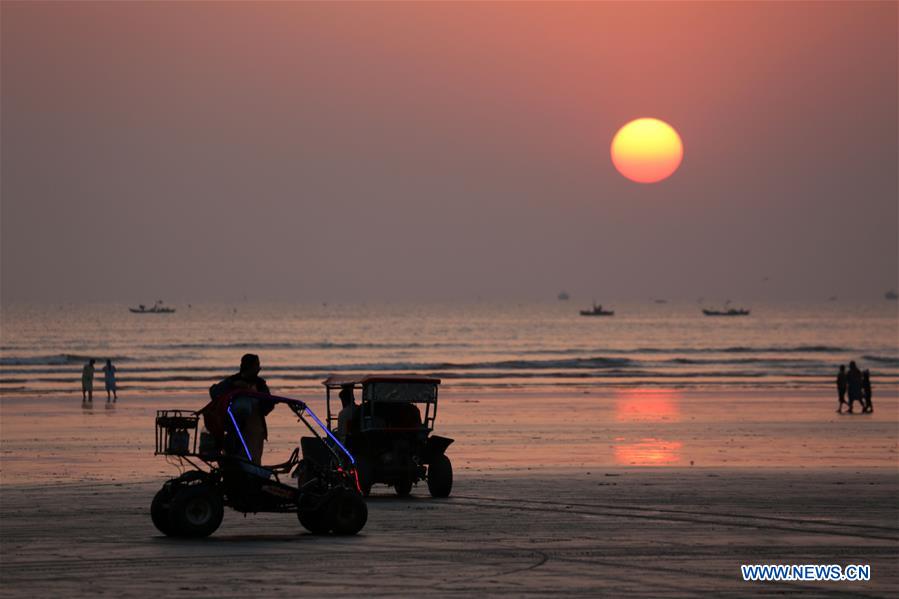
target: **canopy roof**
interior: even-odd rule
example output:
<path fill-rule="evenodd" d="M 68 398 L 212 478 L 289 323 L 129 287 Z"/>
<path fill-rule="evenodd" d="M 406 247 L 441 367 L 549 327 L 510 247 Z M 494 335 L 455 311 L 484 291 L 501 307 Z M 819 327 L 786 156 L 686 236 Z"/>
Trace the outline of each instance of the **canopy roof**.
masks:
<path fill-rule="evenodd" d="M 340 387 L 346 385 L 365 385 L 371 383 L 385 382 L 400 383 L 409 383 L 440 384 L 441 380 L 437 378 L 418 375 L 338 375 L 329 377 L 321 383 L 327 387 L 332 388 Z"/>

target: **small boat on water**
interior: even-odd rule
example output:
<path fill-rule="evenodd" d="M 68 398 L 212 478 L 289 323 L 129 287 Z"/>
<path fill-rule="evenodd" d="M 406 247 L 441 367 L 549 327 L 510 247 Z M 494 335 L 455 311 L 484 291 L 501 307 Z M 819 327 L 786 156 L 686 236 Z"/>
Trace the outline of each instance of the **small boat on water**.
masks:
<path fill-rule="evenodd" d="M 884 295 L 885 299 L 896 301 L 894 300 L 899 300 L 899 294 L 894 290 L 888 290 Z"/>
<path fill-rule="evenodd" d="M 580 313 L 581 316 L 613 316 L 615 312 L 612 310 L 603 310 L 602 305 L 598 305 L 594 302 L 593 306 L 591 310 L 581 310 Z"/>
<path fill-rule="evenodd" d="M 564 291 L 563 291 L 558 294 L 557 299 L 560 301 L 567 301 L 571 298 L 570 297 L 568 293 Z"/>
<path fill-rule="evenodd" d="M 730 308 L 725 310 L 719 310 L 703 309 L 702 311 L 704 315 L 709 316 L 746 316 L 750 314 L 750 310 L 741 308 L 739 309 Z"/>
<path fill-rule="evenodd" d="M 138 308 L 129 308 L 131 313 L 142 314 L 168 314 L 176 312 L 174 308 L 163 306 L 163 302 L 159 299 L 152 307 L 148 308 L 141 303 Z"/>
<path fill-rule="evenodd" d="M 706 316 L 747 316 L 750 314 L 750 310 L 742 308 L 733 308 L 729 307 L 732 301 L 728 299 L 721 310 L 715 309 L 702 309 L 703 314 Z"/>

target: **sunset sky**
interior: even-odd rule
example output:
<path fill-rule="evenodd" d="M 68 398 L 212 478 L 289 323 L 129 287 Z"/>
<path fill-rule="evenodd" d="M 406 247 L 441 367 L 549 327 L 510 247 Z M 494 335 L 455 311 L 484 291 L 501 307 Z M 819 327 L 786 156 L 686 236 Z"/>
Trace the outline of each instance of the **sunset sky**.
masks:
<path fill-rule="evenodd" d="M 551 299 L 563 288 L 577 298 L 649 298 L 877 299 L 896 283 L 899 266 L 897 199 L 897 3 L 877 3 L 247 3 L 2 3 L 1 215 L 2 301 L 196 301 L 239 298 L 311 301 L 507 298 Z M 610 141 L 621 125 L 643 116 L 670 122 L 683 138 L 684 160 L 673 176 L 657 184 L 636 184 L 617 173 L 610 159 Z"/>

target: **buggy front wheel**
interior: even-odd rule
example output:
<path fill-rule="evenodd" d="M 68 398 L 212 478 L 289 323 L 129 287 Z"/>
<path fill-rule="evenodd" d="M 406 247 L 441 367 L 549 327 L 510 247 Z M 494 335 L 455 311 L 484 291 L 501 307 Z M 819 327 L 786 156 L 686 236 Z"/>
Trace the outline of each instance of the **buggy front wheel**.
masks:
<path fill-rule="evenodd" d="M 169 513 L 169 519 L 174 535 L 189 537 L 205 537 L 211 535 L 221 524 L 224 511 L 222 497 L 216 490 L 205 484 L 186 486 L 177 491 L 171 501 Z"/>
<path fill-rule="evenodd" d="M 428 466 L 427 475 L 427 482 L 429 491 L 432 497 L 439 498 L 444 498 L 449 496 L 452 488 L 453 480 L 453 472 L 451 462 L 447 456 L 441 454 L 433 459 Z"/>

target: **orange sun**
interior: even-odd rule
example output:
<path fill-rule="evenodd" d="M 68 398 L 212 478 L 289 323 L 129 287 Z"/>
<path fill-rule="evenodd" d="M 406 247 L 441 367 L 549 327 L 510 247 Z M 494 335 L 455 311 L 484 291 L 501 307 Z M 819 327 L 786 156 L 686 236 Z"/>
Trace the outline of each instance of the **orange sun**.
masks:
<path fill-rule="evenodd" d="M 639 183 L 653 183 L 666 179 L 678 169 L 683 157 L 683 145 L 680 137 L 673 127 L 661 120 L 653 118 L 639 118 L 628 123 L 619 129 L 611 142 L 611 158 L 617 170 L 625 177 Z"/>

